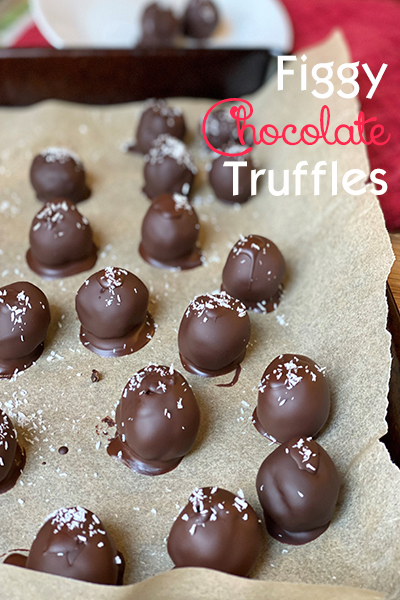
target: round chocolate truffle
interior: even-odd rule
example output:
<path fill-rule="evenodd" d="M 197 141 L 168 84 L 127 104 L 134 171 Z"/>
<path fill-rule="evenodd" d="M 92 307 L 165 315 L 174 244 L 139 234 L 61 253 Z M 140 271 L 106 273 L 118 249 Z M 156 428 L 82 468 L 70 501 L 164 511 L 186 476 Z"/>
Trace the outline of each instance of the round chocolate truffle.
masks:
<path fill-rule="evenodd" d="M 30 171 L 30 180 L 39 200 L 46 202 L 53 200 L 55 198 L 66 198 L 75 204 L 88 198 L 91 192 L 86 183 L 86 179 L 85 170 L 80 158 L 73 152 L 65 148 L 49 147 L 36 156 L 32 163 Z"/>
<path fill-rule="evenodd" d="M 180 22 L 170 8 L 165 8 L 154 2 L 145 8 L 142 17 L 142 38 L 138 45 L 139 47 L 156 48 L 169 47 L 174 45 L 175 39 L 180 34 Z"/>
<path fill-rule="evenodd" d="M 286 354 L 279 356 L 272 361 L 266 369 L 259 385 L 258 403 L 253 414 L 253 423 L 261 434 L 275 442 L 284 443 L 296 436 L 313 437 L 320 431 L 328 419 L 330 407 L 330 395 L 328 383 L 323 371 L 313 360 L 301 355 Z"/>
<path fill-rule="evenodd" d="M 198 432 L 200 421 L 200 411 L 195 397 L 189 385 L 182 375 L 171 367 L 150 365 L 135 374 L 125 387 L 116 411 L 117 436 L 110 443 L 107 450 L 109 454 L 136 472 L 142 474 L 155 476 L 169 472 L 178 466 L 184 456 L 191 450 Z"/>
<path fill-rule="evenodd" d="M 48 301 L 44 293 L 36 286 L 27 282 L 17 282 L 0 288 L 0 378 L 10 378 L 17 372 L 28 368 L 39 358 L 43 351 L 45 338 L 50 321 L 50 311 Z"/>
<path fill-rule="evenodd" d="M 80 340 L 85 347 L 103 357 L 109 357 L 122 356 L 136 352 L 149 342 L 155 331 L 154 321 L 147 311 L 149 299 L 148 290 L 141 280 L 133 274 L 124 269 L 108 267 L 89 277 L 77 292 L 76 299 L 76 308 L 81 325 L 80 334 Z"/>
<path fill-rule="evenodd" d="M 231 146 L 239 143 L 236 122 L 231 115 L 229 109 L 221 108 L 211 112 L 206 121 L 206 136 L 211 145 L 216 149 L 222 150 L 228 146 Z M 203 118 L 200 125 L 202 129 Z M 227 156 L 225 160 L 230 160 Z"/>
<path fill-rule="evenodd" d="M 257 476 L 257 492 L 263 509 L 268 532 L 277 540 L 291 545 L 302 545 L 315 539 L 327 529 L 333 516 L 339 493 L 340 481 L 335 465 L 325 450 L 310 438 L 296 437 L 275 449 L 263 462 Z"/>
<path fill-rule="evenodd" d="M 145 162 L 144 171 L 145 185 L 143 189 L 144 192 L 151 200 L 163 194 L 172 194 L 177 193 L 189 196 L 197 169 L 188 151 L 186 146 L 182 141 L 167 134 L 162 134 L 155 141 L 149 152 L 144 158 Z"/>
<path fill-rule="evenodd" d="M 223 202 L 233 204 L 237 203 L 242 204 L 249 200 L 251 193 L 251 172 L 254 167 L 252 160 L 248 155 L 242 156 L 229 156 L 216 155 L 212 162 L 211 168 L 209 172 L 209 180 L 217 198 Z M 243 161 L 247 162 L 247 166 L 238 167 L 238 194 L 233 194 L 233 167 L 223 167 L 226 161 L 235 161 L 239 162 Z M 225 151 L 231 154 L 242 152 L 247 147 L 239 145 L 225 148 Z"/>
<path fill-rule="evenodd" d="M 97 249 L 93 242 L 92 231 L 88 220 L 80 214 L 75 205 L 71 201 L 63 199 L 57 199 L 52 202 L 48 202 L 42 210 L 37 213 L 33 220 L 30 231 L 30 247 L 26 256 L 29 267 L 45 279 L 55 279 L 70 276 L 92 268 L 97 260 Z"/>
<path fill-rule="evenodd" d="M 228 373 L 234 370 L 243 360 L 250 337 L 250 320 L 244 305 L 224 292 L 214 294 L 207 294 L 195 297 L 184 313 L 179 329 L 178 340 L 181 361 L 185 369 L 190 372 L 202 376 L 216 376 Z"/>
<path fill-rule="evenodd" d="M 210 37 L 218 25 L 219 19 L 219 13 L 214 3 L 210 0 L 190 0 L 183 18 L 183 28 L 184 34 L 190 37 L 202 39 Z"/>
<path fill-rule="evenodd" d="M 176 567 L 200 567 L 214 569 L 238 576 L 247 576 L 255 564 L 261 549 L 263 536 L 260 522 L 253 508 L 245 501 L 242 490 L 238 491 L 237 495 L 218 487 L 196 488 L 190 497 L 188 503 L 178 516 L 173 525 L 168 540 L 168 552 Z"/>
<path fill-rule="evenodd" d="M 185 196 L 178 194 L 164 194 L 153 201 L 144 218 L 142 225 L 142 239 L 139 249 L 141 256 L 151 265 L 162 268 L 171 268 L 190 269 L 201 265 L 201 254 L 196 245 L 200 227 L 197 215 Z"/>
<path fill-rule="evenodd" d="M 33 542 L 26 563 L 26 568 L 33 570 L 104 585 L 115 585 L 122 582 L 124 563 L 122 556 L 117 552 L 114 540 L 106 530 L 98 517 L 90 511 L 82 507 L 78 506 L 70 508 L 62 508 L 52 513 L 41 528 Z"/>
<path fill-rule="evenodd" d="M 152 100 L 145 105 L 145 109 L 141 115 L 136 135 L 136 145 L 132 146 L 129 150 L 147 154 L 151 148 L 155 140 L 162 134 L 168 134 L 178 139 L 183 140 L 186 132 L 186 127 L 184 117 L 180 108 L 168 106 L 164 99 Z"/>
<path fill-rule="evenodd" d="M 25 464 L 25 451 L 19 445 L 17 441 L 17 434 L 9 417 L 0 409 L 0 494 L 5 493 L 13 487 L 22 471 Z"/>
<path fill-rule="evenodd" d="M 248 309 L 258 312 L 270 312 L 276 308 L 282 294 L 282 284 L 285 274 L 285 261 L 280 251 L 274 243 L 267 238 L 257 235 L 249 235 L 240 239 L 233 247 L 224 266 L 222 277 L 222 289 L 234 297 L 240 299 Z"/>

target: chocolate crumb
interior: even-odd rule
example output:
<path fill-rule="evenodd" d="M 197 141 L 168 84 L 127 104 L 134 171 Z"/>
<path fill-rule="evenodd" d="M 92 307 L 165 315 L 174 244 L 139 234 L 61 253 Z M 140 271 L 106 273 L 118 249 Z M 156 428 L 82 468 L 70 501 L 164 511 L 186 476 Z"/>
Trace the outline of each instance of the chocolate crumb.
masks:
<path fill-rule="evenodd" d="M 111 427 L 115 427 L 116 425 L 115 421 L 111 418 L 111 417 L 107 416 L 103 418 L 102 421 L 104 423 L 108 426 Z"/>
<path fill-rule="evenodd" d="M 69 450 L 68 447 L 64 446 L 61 446 L 58 450 L 59 454 L 61 455 L 65 455 L 67 454 Z"/>
<path fill-rule="evenodd" d="M 93 369 L 92 371 L 91 378 L 91 382 L 94 383 L 98 382 L 101 380 L 101 376 L 99 372 L 97 370 Z"/>

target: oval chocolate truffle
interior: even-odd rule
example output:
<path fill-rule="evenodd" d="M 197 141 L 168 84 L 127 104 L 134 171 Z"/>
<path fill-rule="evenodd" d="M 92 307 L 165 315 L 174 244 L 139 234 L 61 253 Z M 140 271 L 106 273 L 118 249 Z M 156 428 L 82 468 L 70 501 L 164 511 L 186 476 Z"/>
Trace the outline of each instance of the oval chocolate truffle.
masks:
<path fill-rule="evenodd" d="M 49 147 L 36 156 L 32 163 L 30 171 L 30 180 L 39 200 L 45 202 L 53 200 L 55 198 L 64 198 L 69 199 L 72 203 L 77 203 L 88 198 L 91 192 L 86 183 L 86 177 L 84 168 L 81 159 L 73 152 L 65 148 Z"/>
<path fill-rule="evenodd" d="M 206 123 L 206 136 L 211 145 L 216 149 L 222 150 L 228 146 L 231 146 L 239 143 L 236 122 L 231 115 L 229 109 L 224 108 L 220 108 L 211 112 L 208 117 Z M 201 126 L 202 128 L 203 119 L 201 120 Z M 225 160 L 229 160 L 227 156 Z"/>
<path fill-rule="evenodd" d="M 277 540 L 287 544 L 300 545 L 310 542 L 326 531 L 331 521 L 338 498 L 340 483 L 339 476 L 332 460 L 324 449 L 310 438 L 296 437 L 275 449 L 262 463 L 257 476 L 257 492 L 263 509 L 268 532 Z"/>
<path fill-rule="evenodd" d="M 152 265 L 160 268 L 187 269 L 193 268 L 201 265 L 201 255 L 199 250 L 196 246 L 200 227 L 197 215 L 185 196 L 178 194 L 164 194 L 153 201 L 144 218 L 141 229 L 142 239 L 139 249 L 142 258 Z"/>
<path fill-rule="evenodd" d="M 180 20 L 177 19 L 173 11 L 155 2 L 145 8 L 142 17 L 142 38 L 138 45 L 139 47 L 160 48 L 173 46 L 175 39 L 179 34 L 180 30 Z"/>
<path fill-rule="evenodd" d="M 25 451 L 19 445 L 17 441 L 17 434 L 9 417 L 0 409 L 0 494 L 4 493 L 11 489 L 15 484 L 23 469 L 25 464 Z"/>
<path fill-rule="evenodd" d="M 184 117 L 180 108 L 176 107 L 171 107 L 162 99 L 154 99 L 145 105 L 145 110 L 142 112 L 136 134 L 136 144 L 129 149 L 144 154 L 148 153 L 158 136 L 162 134 L 168 134 L 178 139 L 183 140 L 186 132 L 186 127 Z"/>
<path fill-rule="evenodd" d="M 261 550 L 263 535 L 259 519 L 252 507 L 245 501 L 242 490 L 238 491 L 237 495 L 218 487 L 196 488 L 190 497 L 188 503 L 178 516 L 171 529 L 168 540 L 168 552 L 176 567 L 200 567 L 214 569 L 240 576 L 247 576 L 255 564 Z"/>
<path fill-rule="evenodd" d="M 88 220 L 80 214 L 75 205 L 71 201 L 63 199 L 56 199 L 52 202 L 46 203 L 43 209 L 37 213 L 32 222 L 29 238 L 30 246 L 26 256 L 29 267 L 45 279 L 53 279 L 70 276 L 92 268 L 97 260 L 97 249 L 93 242 L 92 231 Z"/>
<path fill-rule="evenodd" d="M 187 371 L 203 376 L 217 376 L 231 372 L 239 365 L 244 358 L 250 337 L 250 320 L 244 305 L 224 292 L 214 294 L 207 294 L 195 297 L 184 313 L 179 329 L 178 340 L 181 362 Z"/>
<path fill-rule="evenodd" d="M 149 299 L 149 293 L 143 282 L 133 274 L 126 270 L 113 267 L 108 267 L 89 277 L 77 292 L 76 299 L 76 308 L 81 325 L 80 334 L 80 340 L 85 347 L 103 357 L 122 356 L 136 352 L 149 342 L 155 331 L 154 321 L 147 311 Z"/>
<path fill-rule="evenodd" d="M 36 286 L 27 282 L 16 282 L 0 288 L 0 378 L 11 378 L 13 374 L 29 367 L 39 358 L 43 351 L 45 338 L 50 321 L 50 308 L 45 294 Z"/>
<path fill-rule="evenodd" d="M 95 514 L 80 506 L 69 508 L 61 508 L 52 513 L 41 528 L 33 542 L 26 563 L 26 568 L 34 570 L 93 583 L 108 585 L 122 584 L 124 565 L 123 557 L 117 552 L 114 540 L 104 527 L 101 521 Z"/>
<path fill-rule="evenodd" d="M 223 270 L 222 279 L 222 289 L 234 297 L 242 301 L 248 309 L 263 313 L 272 311 L 277 307 L 282 293 L 281 285 L 285 275 L 285 261 L 280 251 L 274 243 L 265 237 L 257 235 L 249 235 L 240 239 L 231 250 Z"/>
<path fill-rule="evenodd" d="M 219 20 L 219 13 L 214 3 L 210 0 L 190 0 L 183 18 L 183 30 L 185 34 L 190 37 L 203 39 L 211 36 L 218 24 Z"/>
<path fill-rule="evenodd" d="M 134 375 L 125 388 L 116 411 L 117 437 L 107 447 L 108 453 L 138 473 L 152 476 L 164 474 L 176 468 L 187 453 L 191 450 L 198 432 L 200 421 L 200 411 L 195 397 L 189 385 L 182 375 L 171 367 L 150 365 Z"/>
<path fill-rule="evenodd" d="M 178 193 L 188 196 L 192 186 L 197 169 L 186 146 L 182 141 L 167 134 L 162 134 L 155 141 L 149 152 L 144 158 L 145 162 L 144 171 L 145 185 L 143 189 L 144 192 L 151 200 L 165 193 L 170 194 Z"/>
<path fill-rule="evenodd" d="M 228 156 L 216 155 L 212 162 L 209 177 L 210 184 L 214 191 L 217 198 L 224 202 L 232 204 L 237 203 L 242 204 L 249 200 L 251 193 L 251 172 L 254 167 L 251 157 L 247 156 Z M 234 196 L 233 189 L 233 167 L 224 167 L 225 161 L 246 161 L 247 165 L 238 168 L 238 193 Z M 223 149 L 230 154 L 242 152 L 247 147 L 239 145 L 237 146 L 230 146 Z"/>
<path fill-rule="evenodd" d="M 301 355 L 286 354 L 279 356 L 272 361 L 266 369 L 259 385 L 258 403 L 253 415 L 253 423 L 261 434 L 275 442 L 284 443 L 295 436 L 313 437 L 320 431 L 328 419 L 330 408 L 330 395 L 328 383 L 323 371 L 313 360 Z"/>

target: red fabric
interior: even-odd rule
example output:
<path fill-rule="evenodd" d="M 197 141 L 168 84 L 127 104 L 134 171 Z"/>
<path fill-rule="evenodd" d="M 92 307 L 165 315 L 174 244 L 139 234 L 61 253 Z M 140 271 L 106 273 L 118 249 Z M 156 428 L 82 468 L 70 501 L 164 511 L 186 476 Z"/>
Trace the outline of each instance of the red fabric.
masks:
<path fill-rule="evenodd" d="M 32 47 L 36 48 L 41 47 L 48 47 L 50 46 L 49 42 L 45 39 L 34 24 L 32 24 L 27 28 L 13 45 L 15 47 Z"/>
<path fill-rule="evenodd" d="M 295 34 L 295 51 L 319 42 L 328 36 L 334 27 L 341 27 L 347 38 L 351 51 L 353 60 L 368 64 L 375 76 L 384 62 L 389 65 L 372 99 L 365 99 L 371 85 L 362 68 L 358 79 L 360 86 L 360 101 L 366 118 L 374 116 L 385 128 L 385 132 L 391 133 L 391 138 L 387 145 L 381 146 L 372 145 L 367 148 L 372 169 L 381 168 L 386 171 L 385 179 L 388 184 L 388 191 L 379 197 L 385 216 L 387 225 L 390 230 L 400 229 L 400 120 L 397 115 L 397 99 L 400 93 L 400 2 L 393 0 L 283 0 L 293 21 Z M 16 46 L 44 46 L 49 45 L 36 28 L 31 26 L 17 42 Z"/>
<path fill-rule="evenodd" d="M 389 231 L 400 229 L 400 119 L 397 114 L 400 89 L 400 2 L 392 0 L 283 0 L 289 12 L 294 25 L 295 37 L 294 52 L 318 42 L 328 36 L 333 27 L 340 27 L 345 33 L 352 55 L 352 60 L 368 64 L 375 76 L 383 63 L 389 64 L 371 100 L 365 98 L 371 85 L 362 67 L 358 80 L 360 87 L 359 101 L 367 119 L 374 116 L 385 127 L 385 133 L 391 133 L 390 141 L 384 146 L 369 145 L 368 150 L 371 169 L 382 168 L 387 172 L 384 178 L 388 185 L 388 191 L 379 197 Z"/>

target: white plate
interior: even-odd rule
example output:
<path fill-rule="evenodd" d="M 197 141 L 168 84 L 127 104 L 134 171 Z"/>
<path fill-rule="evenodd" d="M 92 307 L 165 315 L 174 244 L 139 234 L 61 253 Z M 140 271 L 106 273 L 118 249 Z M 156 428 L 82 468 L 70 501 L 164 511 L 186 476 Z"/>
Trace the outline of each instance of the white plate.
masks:
<path fill-rule="evenodd" d="M 153 0 L 30 0 L 32 14 L 37 26 L 46 39 L 55 47 L 59 49 L 73 47 L 131 48 L 138 42 L 140 35 L 140 19 L 143 9 Z M 288 14 L 283 4 L 278 0 L 214 0 L 221 14 L 221 22 L 216 32 L 207 42 L 207 47 L 242 48 L 267 48 L 282 52 L 289 51 L 293 44 L 293 28 Z M 189 0 L 170 0 L 164 3 L 172 7 L 180 15 Z"/>

